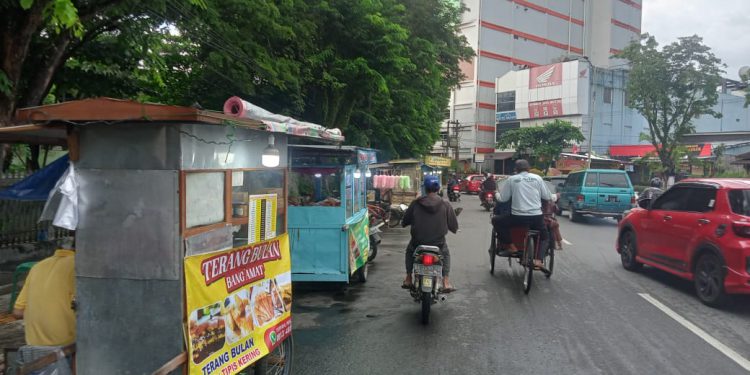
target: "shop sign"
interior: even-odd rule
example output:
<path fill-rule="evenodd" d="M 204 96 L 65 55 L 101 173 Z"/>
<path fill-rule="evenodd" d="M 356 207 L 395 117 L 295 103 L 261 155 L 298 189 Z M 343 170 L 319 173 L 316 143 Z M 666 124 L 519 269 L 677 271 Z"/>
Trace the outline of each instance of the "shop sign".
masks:
<path fill-rule="evenodd" d="M 562 85 L 562 71 L 563 67 L 561 62 L 554 64 L 530 68 L 529 83 L 529 89 L 557 86 Z"/>
<path fill-rule="evenodd" d="M 529 118 L 541 118 L 554 117 L 563 115 L 562 100 L 560 99 L 555 99 L 551 100 L 547 100 L 534 102 L 530 102 L 528 105 L 529 113 Z"/>
<path fill-rule="evenodd" d="M 452 159 L 444 157 L 439 156 L 427 155 L 429 156 L 425 156 L 425 164 L 430 166 L 439 167 L 450 167 Z"/>
<path fill-rule="evenodd" d="M 505 121 L 509 121 L 518 119 L 517 118 L 516 111 L 505 111 L 501 112 L 497 112 L 496 115 L 496 121 L 500 122 Z"/>
<path fill-rule="evenodd" d="M 292 301 L 290 253 L 288 235 L 284 234 L 269 240 L 222 251 L 186 257 L 184 262 L 188 321 L 188 369 L 190 375 L 236 374 L 273 350 L 291 334 L 291 305 Z"/>
<path fill-rule="evenodd" d="M 375 151 L 363 150 L 358 150 L 357 152 L 358 160 L 358 164 L 362 165 L 373 164 L 377 163 L 377 158 L 376 153 Z"/>
<path fill-rule="evenodd" d="M 350 272 L 353 272 L 365 265 L 369 256 L 369 222 L 368 215 L 363 215 L 363 219 L 358 222 L 349 226 L 347 239 L 349 246 L 349 250 Z"/>

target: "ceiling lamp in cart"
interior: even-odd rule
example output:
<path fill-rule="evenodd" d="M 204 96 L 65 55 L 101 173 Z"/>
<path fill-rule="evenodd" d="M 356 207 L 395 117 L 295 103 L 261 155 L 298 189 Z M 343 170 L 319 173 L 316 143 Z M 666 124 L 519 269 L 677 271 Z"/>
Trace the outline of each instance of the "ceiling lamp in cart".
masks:
<path fill-rule="evenodd" d="M 353 173 L 354 178 L 358 179 L 362 177 L 361 176 L 362 174 L 360 169 L 358 169 L 360 168 L 356 169 Z"/>
<path fill-rule="evenodd" d="M 275 146 L 275 140 L 273 135 L 269 135 L 268 139 L 269 143 L 267 147 L 263 151 L 261 159 L 261 164 L 265 167 L 273 168 L 274 167 L 278 167 L 280 163 L 280 154 L 279 150 Z"/>
<path fill-rule="evenodd" d="M 365 173 L 365 177 L 368 178 L 372 177 L 372 173 L 370 169 L 368 168 L 370 167 L 367 167 Z"/>

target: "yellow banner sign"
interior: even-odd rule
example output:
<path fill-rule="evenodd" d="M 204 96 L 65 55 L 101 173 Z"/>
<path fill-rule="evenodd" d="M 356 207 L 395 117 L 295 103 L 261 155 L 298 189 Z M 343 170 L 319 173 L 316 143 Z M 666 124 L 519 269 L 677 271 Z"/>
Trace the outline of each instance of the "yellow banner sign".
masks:
<path fill-rule="evenodd" d="M 189 375 L 236 374 L 270 352 L 291 334 L 291 304 L 292 300 L 291 269 L 288 235 L 284 234 L 270 240 L 223 251 L 185 257 L 186 294 L 188 315 Z"/>
<path fill-rule="evenodd" d="M 450 167 L 451 165 L 451 160 L 450 158 L 428 155 L 430 156 L 425 156 L 425 164 L 432 166 L 439 167 Z"/>

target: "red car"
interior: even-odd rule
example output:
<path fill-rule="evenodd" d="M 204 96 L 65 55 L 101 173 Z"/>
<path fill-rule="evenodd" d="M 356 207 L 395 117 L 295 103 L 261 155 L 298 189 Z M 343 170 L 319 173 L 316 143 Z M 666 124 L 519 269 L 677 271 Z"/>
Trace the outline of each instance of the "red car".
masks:
<path fill-rule="evenodd" d="M 484 175 L 470 175 L 461 181 L 460 187 L 462 192 L 469 194 L 471 193 L 475 194 L 479 194 L 481 191 L 481 185 L 484 180 Z"/>
<path fill-rule="evenodd" d="M 619 224 L 617 244 L 623 267 L 628 270 L 635 271 L 645 264 L 693 281 L 698 298 L 707 305 L 716 306 L 724 302 L 727 294 L 750 294 L 750 180 L 730 179 L 688 179 L 680 182 L 653 200 L 641 200 L 639 206 L 628 213 Z"/>

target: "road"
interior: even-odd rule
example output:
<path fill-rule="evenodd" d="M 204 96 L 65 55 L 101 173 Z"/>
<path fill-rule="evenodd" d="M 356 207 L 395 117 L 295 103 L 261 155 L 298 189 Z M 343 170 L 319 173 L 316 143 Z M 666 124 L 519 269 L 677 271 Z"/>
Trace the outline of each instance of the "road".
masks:
<path fill-rule="evenodd" d="M 488 253 L 490 224 L 488 214 L 481 209 L 476 196 L 465 196 L 455 206 L 465 208 L 459 219 L 461 231 L 448 237 L 452 258 L 452 280 L 458 289 L 446 302 L 433 306 L 430 326 L 422 326 L 419 320 L 419 307 L 400 286 L 403 276 L 403 250 L 408 239 L 408 229 L 390 230 L 385 236 L 379 253 L 371 268 L 368 283 L 351 285 L 343 290 L 325 290 L 307 285 L 295 285 L 294 326 L 295 349 L 294 374 L 472 374 L 748 374 L 739 363 L 750 360 L 750 298 L 734 298 L 729 307 L 719 310 L 704 306 L 693 295 L 692 284 L 647 267 L 635 274 L 624 270 L 613 247 L 617 228 L 614 220 L 589 218 L 585 223 L 574 223 L 559 217 L 563 235 L 570 244 L 557 254 L 553 278 L 546 280 L 538 273 L 529 296 L 522 293 L 521 267 L 501 262 L 494 275 L 489 274 Z M 721 351 L 659 308 L 659 304 L 672 311 L 727 350 Z M 724 353 L 735 352 L 734 360 Z"/>

